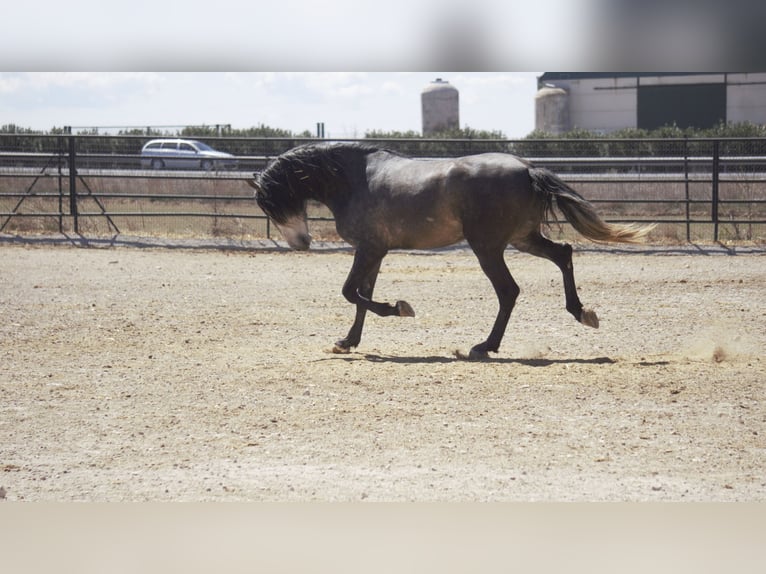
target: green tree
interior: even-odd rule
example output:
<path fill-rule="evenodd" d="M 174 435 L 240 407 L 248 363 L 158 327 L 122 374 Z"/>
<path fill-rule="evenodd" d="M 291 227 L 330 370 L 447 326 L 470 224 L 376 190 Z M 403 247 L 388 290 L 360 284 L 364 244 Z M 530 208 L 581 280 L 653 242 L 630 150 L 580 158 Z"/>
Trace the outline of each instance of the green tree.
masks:
<path fill-rule="evenodd" d="M 409 155 L 423 157 L 450 156 L 465 155 L 493 151 L 507 151 L 508 143 L 503 133 L 499 131 L 476 130 L 467 126 L 465 128 L 448 130 L 432 135 L 425 139 L 419 132 L 411 131 L 381 131 L 375 130 L 366 132 L 365 139 L 380 141 L 381 145 Z"/>

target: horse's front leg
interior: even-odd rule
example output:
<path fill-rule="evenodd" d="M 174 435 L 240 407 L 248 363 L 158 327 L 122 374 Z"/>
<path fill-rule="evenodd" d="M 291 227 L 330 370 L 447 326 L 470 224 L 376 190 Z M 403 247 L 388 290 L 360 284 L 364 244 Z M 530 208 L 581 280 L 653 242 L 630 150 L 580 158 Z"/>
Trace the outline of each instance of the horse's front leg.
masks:
<path fill-rule="evenodd" d="M 347 353 L 351 348 L 359 345 L 366 315 L 368 310 L 382 316 L 414 316 L 414 312 L 411 306 L 404 301 L 399 301 L 394 305 L 372 301 L 373 293 L 376 281 L 385 252 L 377 253 L 358 250 L 355 255 L 354 263 L 343 287 L 343 294 L 348 301 L 356 305 L 356 314 L 354 322 L 346 337 L 336 342 L 333 351 L 340 353 Z"/>
<path fill-rule="evenodd" d="M 358 346 L 361 336 L 367 311 L 366 307 L 358 303 L 356 306 L 356 314 L 354 322 L 346 337 L 336 342 L 333 351 L 340 353 L 345 353 L 349 352 L 350 348 Z M 371 271 L 363 281 L 359 289 L 360 294 L 368 299 L 372 298 L 376 280 L 380 267 L 380 261 Z"/>

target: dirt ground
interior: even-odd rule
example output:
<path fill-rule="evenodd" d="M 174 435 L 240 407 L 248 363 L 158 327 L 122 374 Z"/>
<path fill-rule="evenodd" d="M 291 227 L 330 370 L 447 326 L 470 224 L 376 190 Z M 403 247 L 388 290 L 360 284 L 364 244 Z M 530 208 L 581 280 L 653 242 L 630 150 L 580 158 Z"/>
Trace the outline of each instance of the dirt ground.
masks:
<path fill-rule="evenodd" d="M 339 293 L 352 253 L 342 248 L 299 253 L 277 250 L 234 251 L 120 248 L 95 249 L 4 244 L 0 246 L 0 479 L 7 501 L 264 501 L 305 500 L 528 501 L 645 501 L 649 500 L 766 501 L 766 328 L 766 256 L 761 249 L 737 255 L 692 248 L 636 251 L 578 249 L 574 267 L 583 303 L 599 312 L 600 330 L 584 328 L 565 311 L 560 273 L 551 263 L 511 251 L 505 257 L 522 291 L 500 352 L 485 362 L 467 362 L 454 357 L 487 336 L 496 311 L 495 296 L 469 250 L 389 254 L 375 290 L 377 300 L 405 299 L 415 308 L 416 318 L 369 318 L 360 348 L 346 356 L 327 352 L 349 328 L 354 312 Z"/>

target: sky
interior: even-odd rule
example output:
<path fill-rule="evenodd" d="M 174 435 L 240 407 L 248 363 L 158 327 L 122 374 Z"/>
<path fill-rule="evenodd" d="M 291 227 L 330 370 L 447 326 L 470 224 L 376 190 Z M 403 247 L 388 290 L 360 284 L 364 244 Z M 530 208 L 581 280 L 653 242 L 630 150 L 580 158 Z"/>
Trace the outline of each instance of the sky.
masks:
<path fill-rule="evenodd" d="M 325 136 L 339 138 L 362 137 L 370 130 L 421 132 L 421 91 L 436 78 L 447 80 L 460 92 L 460 127 L 502 132 L 508 138 L 524 137 L 534 129 L 534 98 L 539 72 L 0 72 L 0 125 L 12 124 L 41 131 L 64 126 L 101 128 L 230 124 L 234 128 L 246 128 L 263 124 L 300 133 L 306 130 L 315 133 L 317 121 L 325 123 Z"/>
<path fill-rule="evenodd" d="M 0 69 L 28 72 L 0 72 L 0 123 L 44 130 L 69 125 L 74 127 L 226 124 L 242 129 L 262 124 L 295 132 L 315 131 L 317 122 L 323 122 L 328 137 L 363 137 L 368 130 L 420 131 L 420 92 L 436 76 L 446 79 L 460 91 L 460 127 L 498 131 L 510 138 L 525 137 L 534 127 L 534 97 L 538 72 L 504 72 L 523 69 L 583 71 L 752 69 L 764 66 L 766 50 L 762 29 L 766 2 L 735 0 L 723 3 L 682 0 L 281 0 L 277 2 L 242 2 L 238 0 L 134 0 L 126 4 L 99 0 L 41 0 L 34 2 L 9 2 L 3 9 L 3 32 L 0 36 Z M 445 69 L 471 72 L 430 72 Z"/>
<path fill-rule="evenodd" d="M 502 132 L 508 138 L 524 137 L 534 129 L 534 97 L 538 72 L 504 72 L 510 70 L 564 67 L 589 44 L 565 42 L 586 20 L 578 2 L 593 3 L 601 0 L 380 0 L 287 0 L 245 3 L 233 0 L 134 0 L 129 3 L 111 3 L 100 0 L 41 0 L 37 2 L 12 2 L 3 8 L 4 30 L 0 37 L 0 70 L 29 70 L 25 72 L 0 72 L 0 123 L 42 130 L 69 125 L 75 127 L 225 124 L 241 129 L 262 124 L 295 132 L 316 131 L 316 123 L 324 122 L 326 137 L 363 137 L 367 131 L 421 131 L 421 90 L 438 76 L 450 82 L 460 92 L 460 127 Z M 470 72 L 431 72 L 444 69 Z"/>

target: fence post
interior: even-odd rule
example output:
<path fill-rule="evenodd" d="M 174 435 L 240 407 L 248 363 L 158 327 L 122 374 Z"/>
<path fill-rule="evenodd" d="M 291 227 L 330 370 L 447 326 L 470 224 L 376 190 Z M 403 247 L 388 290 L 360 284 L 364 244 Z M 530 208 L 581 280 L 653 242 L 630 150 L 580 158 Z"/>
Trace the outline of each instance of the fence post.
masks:
<path fill-rule="evenodd" d="M 720 159 L 720 141 L 716 139 L 713 143 L 713 155 L 712 178 L 712 200 L 711 213 L 714 229 L 714 241 L 717 242 L 719 238 L 719 181 Z"/>
<path fill-rule="evenodd" d="M 684 137 L 684 168 L 685 190 L 685 198 L 686 206 L 685 204 L 686 226 L 686 241 L 690 243 L 690 199 L 689 176 L 689 154 L 688 137 Z"/>
<path fill-rule="evenodd" d="M 68 158 L 69 180 L 70 206 L 70 213 L 73 217 L 73 225 L 75 233 L 79 233 L 78 208 L 77 203 L 76 180 L 76 144 L 75 137 L 71 135 L 68 138 Z"/>
<path fill-rule="evenodd" d="M 57 140 L 57 151 L 58 155 L 57 162 L 58 203 L 58 221 L 59 233 L 63 234 L 64 230 L 64 201 L 63 178 L 63 172 L 65 152 L 63 144 L 64 142 L 63 138 L 58 137 Z"/>

